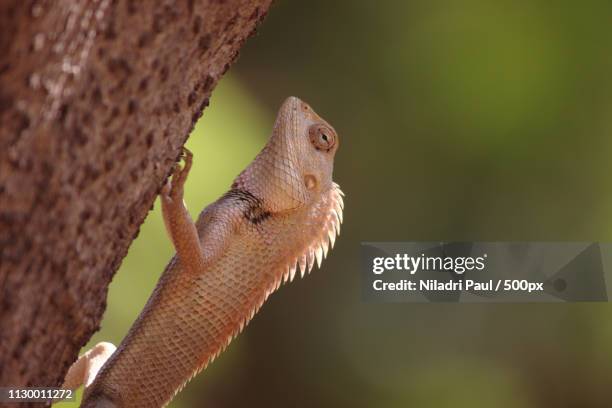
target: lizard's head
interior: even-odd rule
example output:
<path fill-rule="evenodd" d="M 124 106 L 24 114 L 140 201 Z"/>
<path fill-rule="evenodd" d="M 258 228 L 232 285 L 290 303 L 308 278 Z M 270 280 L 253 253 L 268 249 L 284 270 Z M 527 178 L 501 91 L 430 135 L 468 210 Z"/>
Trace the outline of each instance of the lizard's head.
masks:
<path fill-rule="evenodd" d="M 306 103 L 295 97 L 290 97 L 285 102 L 282 109 L 290 109 L 290 115 L 296 133 L 291 142 L 298 153 L 298 166 L 302 174 L 303 183 L 307 190 L 314 193 L 319 193 L 330 188 L 332 181 L 333 163 L 334 157 L 339 145 L 337 132 Z"/>
<path fill-rule="evenodd" d="M 334 157 L 339 145 L 338 135 L 332 126 L 323 119 L 306 103 L 296 97 L 289 97 L 284 102 L 279 110 L 271 139 L 269 145 L 279 147 L 278 152 L 279 161 L 277 165 L 281 166 L 281 172 L 292 187 L 288 192 L 292 200 L 303 205 L 318 199 L 321 193 L 327 192 L 332 186 L 332 178 Z"/>
<path fill-rule="evenodd" d="M 278 236 L 281 241 L 289 243 L 286 249 L 289 253 L 288 266 L 283 275 L 283 281 L 292 280 L 299 266 L 302 276 L 313 267 L 315 260 L 319 265 L 328 252 L 328 245 L 333 246 L 336 237 L 339 233 L 343 209 L 343 194 L 337 184 L 332 179 L 334 157 L 339 145 L 338 135 L 331 125 L 324 120 L 306 103 L 295 97 L 290 97 L 285 100 L 278 113 L 272 137 L 266 149 L 274 149 L 278 154 L 279 160 L 275 160 L 275 166 L 279 170 L 279 179 L 285 180 L 279 185 L 279 201 L 284 203 L 284 209 L 298 208 L 302 210 L 293 227 Z"/>
<path fill-rule="evenodd" d="M 339 145 L 338 136 L 334 129 L 307 104 L 296 97 L 289 97 L 284 102 L 278 112 L 271 138 L 257 158 L 236 180 L 234 186 L 244 188 L 263 200 L 270 211 L 277 212 L 299 208 L 318 201 L 322 194 L 327 194 L 334 186 L 332 179 L 334 157 Z"/>
<path fill-rule="evenodd" d="M 258 226 L 262 222 L 276 220 L 270 215 L 291 213 L 294 217 L 281 228 L 277 228 L 274 235 L 287 253 L 287 267 L 282 276 L 284 280 L 293 279 L 298 264 L 303 274 L 312 268 L 315 260 L 319 265 L 339 233 L 343 209 L 343 194 L 338 185 L 332 181 L 333 163 L 339 144 L 338 136 L 334 129 L 307 104 L 296 97 L 288 97 L 279 110 L 270 140 L 252 163 L 241 173 L 232 186 L 236 190 L 244 190 L 256 198 L 259 205 L 258 212 L 267 216 L 255 218 Z M 253 209 L 249 208 L 249 217 L 252 218 Z M 284 223 L 286 218 L 279 217 L 280 222 Z"/>

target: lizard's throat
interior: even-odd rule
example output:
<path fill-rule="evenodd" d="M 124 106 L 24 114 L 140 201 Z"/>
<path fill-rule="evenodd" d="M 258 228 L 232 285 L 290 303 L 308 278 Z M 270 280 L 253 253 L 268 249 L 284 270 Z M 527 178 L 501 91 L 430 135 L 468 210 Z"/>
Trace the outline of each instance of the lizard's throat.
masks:
<path fill-rule="evenodd" d="M 304 185 L 295 166 L 295 162 L 289 157 L 276 154 L 274 147 L 268 144 L 256 158 L 235 180 L 232 187 L 246 190 L 261 200 L 265 205 L 267 210 L 274 212 L 281 212 L 298 208 L 304 204 L 306 199 L 306 193 Z"/>

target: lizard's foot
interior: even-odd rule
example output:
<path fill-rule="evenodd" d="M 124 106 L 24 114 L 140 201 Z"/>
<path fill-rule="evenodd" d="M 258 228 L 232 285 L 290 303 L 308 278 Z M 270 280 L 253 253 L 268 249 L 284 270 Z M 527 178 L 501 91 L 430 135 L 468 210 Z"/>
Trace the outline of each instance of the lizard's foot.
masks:
<path fill-rule="evenodd" d="M 203 270 L 203 256 L 198 234 L 197 230 L 191 218 L 183 200 L 183 193 L 184 185 L 192 164 L 192 153 L 188 150 L 183 148 L 182 158 L 184 162 L 182 169 L 178 164 L 174 167 L 172 176 L 162 190 L 161 195 L 162 212 L 164 223 L 182 264 L 193 273 L 196 274 Z"/>
<path fill-rule="evenodd" d="M 82 385 L 89 387 L 94 380 L 98 372 L 111 355 L 115 352 L 116 348 L 113 344 L 106 342 L 100 342 L 95 346 L 77 359 L 68 370 L 62 388 L 67 389 L 75 389 Z"/>
<path fill-rule="evenodd" d="M 175 164 L 172 175 L 167 181 L 161 191 L 162 199 L 175 202 L 179 202 L 183 199 L 184 185 L 192 165 L 193 153 L 183 146 L 181 157 L 184 162 L 184 166 L 181 168 L 179 164 Z"/>

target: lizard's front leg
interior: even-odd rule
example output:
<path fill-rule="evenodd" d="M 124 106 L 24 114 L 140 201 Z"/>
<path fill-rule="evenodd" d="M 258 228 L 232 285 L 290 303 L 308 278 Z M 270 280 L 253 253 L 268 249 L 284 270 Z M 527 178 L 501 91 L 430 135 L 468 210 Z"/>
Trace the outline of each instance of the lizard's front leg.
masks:
<path fill-rule="evenodd" d="M 204 270 L 204 257 L 197 230 L 183 201 L 184 184 L 186 180 L 192 164 L 192 153 L 184 147 L 182 156 L 184 163 L 182 170 L 178 164 L 175 167 L 171 178 L 162 189 L 161 194 L 162 212 L 165 225 L 168 233 L 176 250 L 178 258 L 185 270 L 191 273 L 196 274 Z"/>

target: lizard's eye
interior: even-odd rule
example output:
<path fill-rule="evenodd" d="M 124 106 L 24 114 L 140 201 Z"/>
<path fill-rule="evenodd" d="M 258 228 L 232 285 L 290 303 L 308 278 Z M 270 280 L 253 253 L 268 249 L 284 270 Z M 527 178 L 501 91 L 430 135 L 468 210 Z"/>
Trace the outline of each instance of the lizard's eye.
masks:
<path fill-rule="evenodd" d="M 314 124 L 309 129 L 309 136 L 311 142 L 317 150 L 329 151 L 333 148 L 336 142 L 336 136 L 334 131 L 327 126 L 322 124 Z"/>

